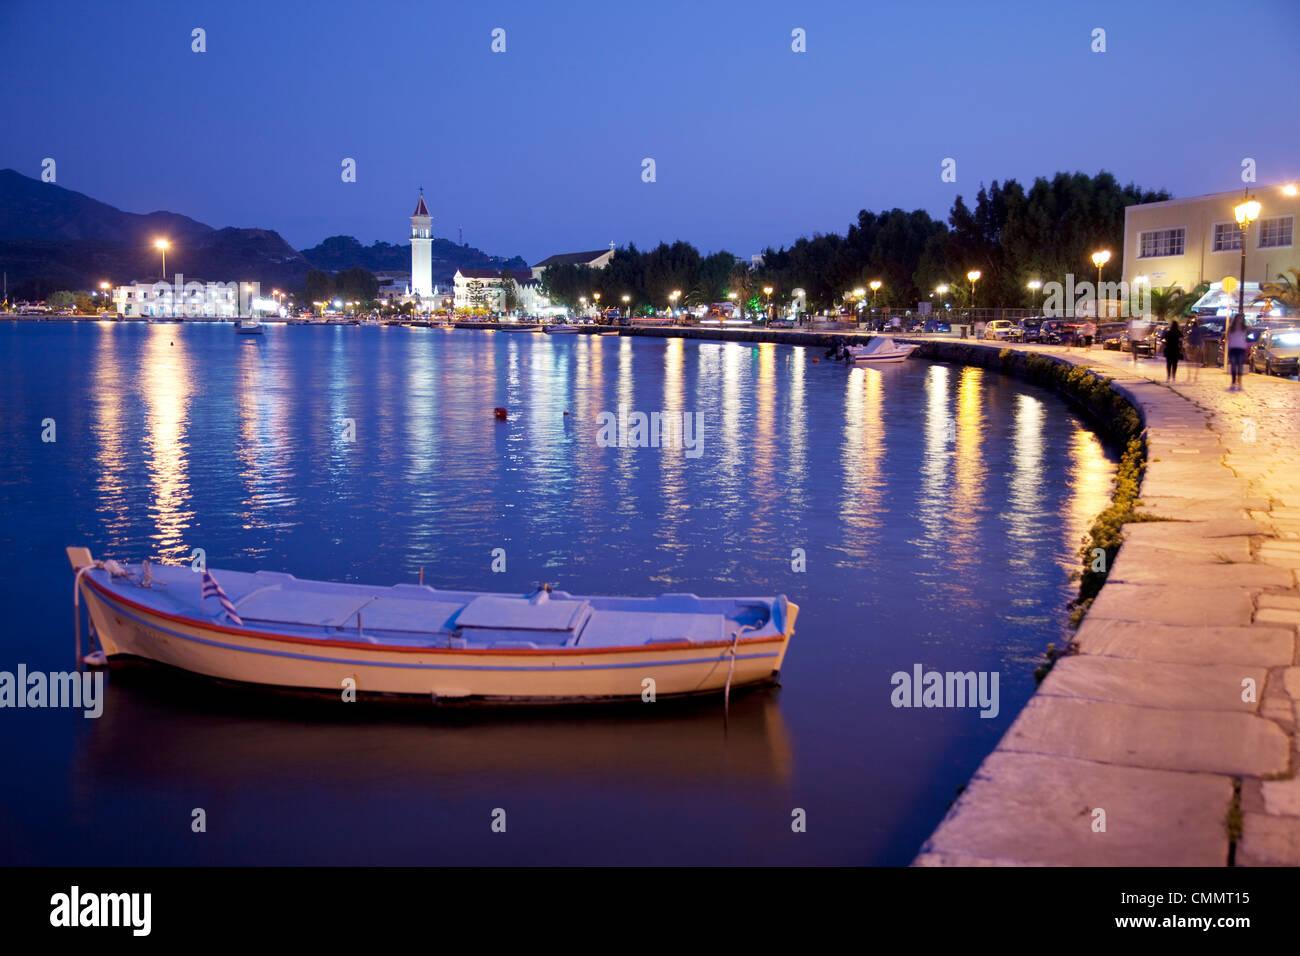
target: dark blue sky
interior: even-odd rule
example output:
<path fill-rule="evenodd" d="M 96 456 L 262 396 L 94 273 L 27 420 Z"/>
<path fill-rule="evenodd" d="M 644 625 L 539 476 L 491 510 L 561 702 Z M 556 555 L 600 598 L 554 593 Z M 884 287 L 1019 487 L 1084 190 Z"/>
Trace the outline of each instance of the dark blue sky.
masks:
<path fill-rule="evenodd" d="M 1300 128 L 1295 123 L 1294 49 L 1300 25 L 1297 0 L 983 3 L 960 0 L 889 2 L 461 2 L 102 2 L 0 0 L 0 165 L 38 177 L 43 157 L 56 158 L 59 184 L 134 212 L 170 209 L 211 224 L 274 228 L 299 249 L 334 234 L 403 242 L 418 186 L 424 185 L 436 236 L 457 237 L 490 252 L 536 260 L 558 251 L 679 239 L 745 256 L 817 231 L 842 230 L 859 208 L 919 207 L 944 217 L 957 192 L 971 198 L 982 181 L 1105 168 L 1124 181 L 1187 195 L 1238 188 L 1242 157 L 1257 159 L 1260 183 L 1300 179 Z M 358 182 L 340 181 L 342 158 L 357 159 Z M 957 159 L 957 183 L 939 181 L 943 158 Z M 207 53 L 190 52 L 193 27 L 207 30 Z M 1107 53 L 1090 52 L 1091 30 L 1105 28 Z M 791 30 L 807 30 L 807 53 L 791 52 Z M 657 183 L 641 182 L 642 158 L 656 159 Z M 506 29 L 506 53 L 489 50 L 495 27 Z"/>

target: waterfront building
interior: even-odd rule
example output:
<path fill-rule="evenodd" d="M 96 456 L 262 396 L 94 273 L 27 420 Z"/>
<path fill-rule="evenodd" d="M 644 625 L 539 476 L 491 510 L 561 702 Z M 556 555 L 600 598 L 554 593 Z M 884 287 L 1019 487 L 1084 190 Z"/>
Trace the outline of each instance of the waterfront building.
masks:
<path fill-rule="evenodd" d="M 484 308 L 494 312 L 505 311 L 504 298 L 504 283 L 507 274 L 516 284 L 518 301 L 516 309 L 522 314 L 538 316 L 556 311 L 542 290 L 542 282 L 530 272 L 516 270 L 466 269 L 458 269 L 453 279 L 455 308 Z"/>
<path fill-rule="evenodd" d="M 1263 282 L 1275 281 L 1278 274 L 1300 265 L 1300 252 L 1295 243 L 1295 221 L 1300 209 L 1300 189 L 1294 184 L 1253 186 L 1213 194 L 1126 207 L 1122 279 L 1133 288 L 1135 282 L 1161 288 L 1176 284 L 1189 292 L 1203 282 L 1211 283 L 1211 295 L 1222 292 L 1222 278 L 1238 278 L 1241 270 L 1242 235 L 1233 210 L 1248 197 L 1260 202 L 1260 217 L 1249 226 L 1246 244 L 1245 293 L 1248 314 L 1252 311 L 1250 302 Z"/>
<path fill-rule="evenodd" d="M 175 283 L 142 281 L 116 287 L 112 292 L 115 311 L 124 317 L 133 318 L 153 317 L 233 319 L 241 315 L 241 285 L 243 294 L 243 314 L 276 312 L 278 304 L 259 295 L 259 283 L 220 282 L 189 279 L 178 273 Z"/>
<path fill-rule="evenodd" d="M 565 253 L 550 256 L 531 267 L 531 273 L 533 278 L 540 280 L 545 269 L 551 266 L 564 264 L 583 265 L 596 269 L 602 269 L 610 263 L 614 253 L 614 247 L 612 242 L 608 249 L 585 252 Z"/>

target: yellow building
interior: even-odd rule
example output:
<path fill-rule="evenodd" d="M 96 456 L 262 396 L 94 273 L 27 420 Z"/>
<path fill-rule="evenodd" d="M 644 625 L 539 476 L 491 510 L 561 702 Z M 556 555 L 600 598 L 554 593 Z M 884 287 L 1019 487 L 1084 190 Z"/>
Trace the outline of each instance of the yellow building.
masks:
<path fill-rule="evenodd" d="M 1123 279 L 1131 285 L 1136 280 L 1160 288 L 1176 284 L 1189 292 L 1202 282 L 1218 283 L 1226 276 L 1238 277 L 1241 269 L 1241 232 L 1233 211 L 1248 195 L 1261 205 L 1260 218 L 1250 225 L 1247 233 L 1245 278 L 1248 293 L 1258 289 L 1259 283 L 1272 281 L 1289 267 L 1300 267 L 1300 252 L 1295 243 L 1295 221 L 1300 209 L 1300 189 L 1294 184 L 1252 186 L 1246 189 L 1126 207 Z"/>

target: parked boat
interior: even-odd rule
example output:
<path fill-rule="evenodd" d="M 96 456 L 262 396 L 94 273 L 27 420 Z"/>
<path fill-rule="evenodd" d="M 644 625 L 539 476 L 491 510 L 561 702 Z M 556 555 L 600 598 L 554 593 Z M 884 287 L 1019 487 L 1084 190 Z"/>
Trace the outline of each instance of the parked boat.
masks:
<path fill-rule="evenodd" d="M 497 327 L 500 331 L 509 332 L 532 333 L 537 333 L 542 331 L 542 326 L 537 324 L 500 323 Z"/>
<path fill-rule="evenodd" d="M 915 344 L 898 343 L 888 336 L 878 336 L 870 339 L 864 346 L 847 346 L 846 350 L 850 359 L 857 365 L 870 365 L 902 362 L 912 354 L 919 346 Z"/>
<path fill-rule="evenodd" d="M 701 598 L 689 593 L 642 598 L 581 596 L 543 586 L 529 595 L 442 590 L 410 583 L 384 587 L 303 580 L 279 572 L 195 571 L 189 566 L 122 565 L 114 561 L 95 561 L 87 547 L 68 547 L 67 553 L 77 578 L 76 595 L 86 601 L 92 632 L 105 659 L 140 658 L 218 679 L 281 688 L 339 693 L 352 682 L 358 693 L 416 696 L 437 701 L 499 701 L 546 702 L 639 699 L 652 688 L 656 697 L 708 693 L 776 680 L 800 609 L 785 597 Z"/>
<path fill-rule="evenodd" d="M 241 318 L 236 320 L 235 325 L 235 331 L 239 334 L 263 334 L 264 330 L 263 324 L 257 318 Z"/>
<path fill-rule="evenodd" d="M 555 323 L 557 324 L 548 325 L 543 328 L 543 331 L 548 334 L 576 334 L 580 332 L 580 328 L 578 325 L 566 323 Z"/>

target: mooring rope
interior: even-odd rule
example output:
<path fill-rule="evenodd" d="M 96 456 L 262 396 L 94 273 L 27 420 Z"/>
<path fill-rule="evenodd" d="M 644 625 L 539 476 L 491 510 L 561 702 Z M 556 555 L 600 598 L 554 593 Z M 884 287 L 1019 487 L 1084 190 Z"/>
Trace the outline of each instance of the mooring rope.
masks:
<path fill-rule="evenodd" d="M 724 726 L 729 720 L 729 697 L 730 687 L 733 675 L 739 637 L 746 630 L 756 630 L 756 626 L 748 625 L 742 625 L 733 633 L 733 640 L 728 650 L 730 657 L 727 677 L 724 689 Z"/>

